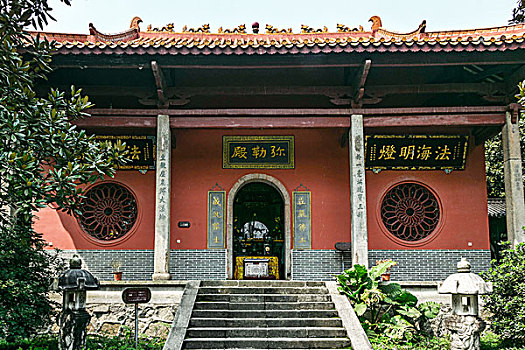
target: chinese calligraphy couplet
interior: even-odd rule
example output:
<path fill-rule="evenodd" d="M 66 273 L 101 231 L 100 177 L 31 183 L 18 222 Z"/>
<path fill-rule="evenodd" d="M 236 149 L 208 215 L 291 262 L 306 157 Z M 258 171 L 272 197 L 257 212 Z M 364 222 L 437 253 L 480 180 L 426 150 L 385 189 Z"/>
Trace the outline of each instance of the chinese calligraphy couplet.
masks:
<path fill-rule="evenodd" d="M 166 280 L 171 278 L 169 271 L 170 243 L 170 203 L 171 181 L 171 132 L 169 122 L 169 116 L 165 115 L 159 115 L 157 125 L 157 141 L 158 139 L 157 152 L 156 181 L 156 203 L 155 230 L 154 263 L 154 273 L 152 277 L 153 280 Z"/>
<path fill-rule="evenodd" d="M 504 161 L 504 169 L 507 216 L 507 227 L 508 237 L 513 247 L 520 243 L 525 242 L 525 232 L 523 228 L 525 225 L 525 207 L 523 181 L 522 164 L 520 144 L 520 135 L 518 123 L 513 123 L 511 117 L 511 112 L 506 112 L 506 123 L 503 128 L 502 136 Z"/>
<path fill-rule="evenodd" d="M 225 243 L 224 245 L 225 230 L 225 205 L 226 191 L 208 191 L 208 212 L 207 235 L 208 248 L 224 249 Z"/>
<path fill-rule="evenodd" d="M 311 191 L 294 191 L 292 194 L 293 207 L 294 249 L 311 249 Z"/>
<path fill-rule="evenodd" d="M 362 115 L 352 115 L 351 120 L 351 127 L 349 133 L 350 184 L 351 210 L 351 238 L 352 260 L 352 265 L 359 264 L 368 267 L 368 243 L 366 197 L 365 174 L 364 149 L 363 120 Z"/>

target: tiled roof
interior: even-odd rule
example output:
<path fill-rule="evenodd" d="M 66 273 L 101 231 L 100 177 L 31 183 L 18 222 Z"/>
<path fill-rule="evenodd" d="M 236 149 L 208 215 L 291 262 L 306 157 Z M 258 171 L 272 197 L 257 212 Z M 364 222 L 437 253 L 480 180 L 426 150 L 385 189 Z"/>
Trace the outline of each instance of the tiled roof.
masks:
<path fill-rule="evenodd" d="M 353 28 L 338 24 L 335 32 L 330 32 L 327 27 L 318 29 L 302 25 L 299 33 L 294 33 L 291 28 L 280 30 L 267 24 L 263 34 L 258 32 L 258 26 L 252 29 L 253 33 L 247 33 L 244 25 L 231 29 L 219 28 L 217 33 L 211 32 L 209 24 L 198 28 L 184 28 L 178 33 L 172 23 L 159 29 L 149 26 L 146 32 L 140 31 L 139 25 L 141 21 L 138 17 L 133 18 L 130 29 L 117 34 L 103 34 L 90 25 L 90 35 L 41 33 L 49 39 L 55 40 L 58 52 L 64 54 L 149 54 L 172 55 L 233 55 L 296 54 L 342 52 L 360 52 L 469 51 L 494 51 L 513 50 L 525 48 L 525 24 L 482 29 L 430 32 L 425 32 L 426 25 L 425 21 L 416 30 L 409 33 L 398 33 L 389 31 L 381 27 L 381 20 L 374 15 L 371 30 L 365 31 L 363 27 Z"/>
<path fill-rule="evenodd" d="M 489 217 L 501 217 L 506 216 L 506 207 L 505 198 L 488 198 L 488 213 Z"/>

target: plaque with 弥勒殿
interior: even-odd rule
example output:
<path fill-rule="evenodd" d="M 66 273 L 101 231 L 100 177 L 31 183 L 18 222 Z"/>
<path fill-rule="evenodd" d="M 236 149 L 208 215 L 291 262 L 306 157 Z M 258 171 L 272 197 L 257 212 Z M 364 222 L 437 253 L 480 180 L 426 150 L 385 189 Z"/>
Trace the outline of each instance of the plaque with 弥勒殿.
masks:
<path fill-rule="evenodd" d="M 365 136 L 365 169 L 371 170 L 464 170 L 465 166 L 468 149 L 468 135 L 420 135 L 416 134 L 402 135 L 381 135 L 375 134 Z"/>
<path fill-rule="evenodd" d="M 294 136 L 223 136 L 223 169 L 295 169 L 294 156 Z"/>

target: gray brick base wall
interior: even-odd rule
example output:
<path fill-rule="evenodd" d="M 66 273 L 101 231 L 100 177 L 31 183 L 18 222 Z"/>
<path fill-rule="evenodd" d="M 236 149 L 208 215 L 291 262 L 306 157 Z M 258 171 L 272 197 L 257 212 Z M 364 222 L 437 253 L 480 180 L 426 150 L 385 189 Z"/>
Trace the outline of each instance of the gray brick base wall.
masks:
<path fill-rule="evenodd" d="M 122 263 L 121 270 L 123 273 L 122 280 L 150 280 L 153 273 L 153 262 L 154 254 L 153 250 L 65 250 L 60 252 L 61 257 L 68 259 L 75 254 L 78 254 L 82 260 L 84 268 L 89 271 L 100 280 L 113 280 L 113 269 L 110 263 L 114 260 L 120 260 Z"/>
<path fill-rule="evenodd" d="M 170 254 L 170 272 L 172 275 L 172 279 L 181 280 L 219 280 L 226 279 L 226 257 L 227 251 L 224 249 L 211 249 L 207 250 L 172 250 Z"/>
<path fill-rule="evenodd" d="M 292 250 L 292 280 L 312 280 L 326 281 L 333 280 L 333 274 L 340 274 L 343 268 L 342 263 L 342 253 L 331 250 Z M 347 268 L 351 265 L 350 258 L 351 258 L 350 253 L 344 253 L 345 268 Z"/>
<path fill-rule="evenodd" d="M 391 259 L 399 263 L 391 271 L 391 279 L 401 281 L 442 281 L 451 274 L 457 272 L 456 264 L 463 256 L 469 260 L 473 268 L 473 272 L 477 273 L 489 269 L 491 256 L 489 250 L 370 250 L 369 255 L 369 266 L 375 265 L 376 260 Z M 297 280 L 333 280 L 332 275 L 340 273 L 342 269 L 342 253 L 331 250 L 292 250 L 292 279 Z M 344 269 L 351 267 L 351 257 L 349 251 L 344 256 Z"/>
<path fill-rule="evenodd" d="M 490 261 L 491 257 L 490 250 L 371 250 L 369 253 L 369 265 L 375 265 L 376 260 L 391 259 L 399 263 L 391 269 L 391 280 L 420 281 L 441 281 L 450 275 L 457 272 L 457 263 L 463 256 L 471 263 L 473 272 L 478 273 L 482 271 L 486 271 L 490 266 Z"/>
<path fill-rule="evenodd" d="M 374 265 L 376 260 L 391 259 L 399 263 L 391 271 L 391 279 L 401 281 L 442 281 L 451 274 L 456 272 L 456 264 L 463 257 L 469 259 L 475 273 L 487 270 L 490 265 L 490 250 L 370 250 L 369 255 L 369 265 Z M 153 250 L 64 250 L 59 254 L 64 258 L 68 258 L 77 253 L 83 261 L 83 266 L 101 280 L 113 280 L 111 261 L 116 260 L 122 261 L 123 280 L 150 280 L 153 273 L 153 264 L 154 254 Z M 170 271 L 173 280 L 195 280 L 226 279 L 226 249 L 216 250 L 172 250 L 170 254 Z M 342 270 L 342 260 L 343 254 L 334 250 L 292 250 L 292 280 L 332 280 L 334 274 L 339 274 Z M 344 256 L 344 269 L 351 267 L 350 253 L 346 252 Z"/>

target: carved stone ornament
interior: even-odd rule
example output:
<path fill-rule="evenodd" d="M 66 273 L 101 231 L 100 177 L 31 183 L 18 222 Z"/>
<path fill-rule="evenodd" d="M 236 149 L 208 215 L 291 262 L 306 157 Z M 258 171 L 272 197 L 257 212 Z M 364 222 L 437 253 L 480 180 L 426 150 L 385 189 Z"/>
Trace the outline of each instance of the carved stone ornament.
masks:
<path fill-rule="evenodd" d="M 480 318 L 473 316 L 450 315 L 445 318 L 444 323 L 445 327 L 451 331 L 451 350 L 480 350 L 480 334 L 485 327 L 485 322 Z"/>

